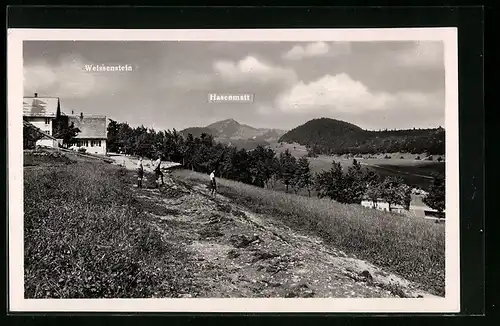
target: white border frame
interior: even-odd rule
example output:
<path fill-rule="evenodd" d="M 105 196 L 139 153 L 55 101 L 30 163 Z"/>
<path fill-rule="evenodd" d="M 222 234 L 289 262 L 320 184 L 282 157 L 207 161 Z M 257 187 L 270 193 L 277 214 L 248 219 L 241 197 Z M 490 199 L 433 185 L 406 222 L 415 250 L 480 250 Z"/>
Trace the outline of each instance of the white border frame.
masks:
<path fill-rule="evenodd" d="M 388 28 L 384 29 L 206 29 L 167 30 L 153 29 L 148 30 L 86 29 L 8 29 L 8 139 L 9 209 L 9 307 L 11 312 L 88 312 L 315 312 L 388 313 L 452 313 L 460 311 L 459 221 L 458 75 L 457 28 Z M 446 275 L 445 298 L 415 299 L 324 299 L 320 298 L 302 299 L 98 299 L 24 299 L 23 188 L 22 111 L 23 85 L 23 40 L 128 41 L 286 41 L 367 41 L 439 40 L 444 42 L 445 54 L 445 78 L 446 92 L 445 119 L 446 141 L 446 209 L 448 217 L 445 228 Z"/>

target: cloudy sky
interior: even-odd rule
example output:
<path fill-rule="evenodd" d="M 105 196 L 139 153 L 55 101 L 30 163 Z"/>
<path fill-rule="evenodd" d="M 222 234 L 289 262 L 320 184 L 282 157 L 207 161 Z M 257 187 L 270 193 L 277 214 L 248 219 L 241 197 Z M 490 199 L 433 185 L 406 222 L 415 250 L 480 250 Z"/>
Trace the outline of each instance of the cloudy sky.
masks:
<path fill-rule="evenodd" d="M 105 115 L 120 122 L 125 121 L 134 126 L 141 125 L 158 129 L 181 129 L 193 126 L 205 126 L 216 121 L 229 118 L 257 127 L 291 129 L 313 118 L 327 117 L 348 121 L 366 129 L 383 129 L 444 126 L 445 71 L 444 70 L 443 43 L 430 41 L 422 42 L 247 42 L 142 42 L 30 41 L 24 43 L 24 96 L 32 96 L 36 92 L 41 96 L 60 97 L 62 110 Z M 254 94 L 254 103 L 208 103 L 208 93 Z M 132 72 L 86 72 L 83 67 L 90 64 L 103 65 L 126 64 L 132 66 Z"/>

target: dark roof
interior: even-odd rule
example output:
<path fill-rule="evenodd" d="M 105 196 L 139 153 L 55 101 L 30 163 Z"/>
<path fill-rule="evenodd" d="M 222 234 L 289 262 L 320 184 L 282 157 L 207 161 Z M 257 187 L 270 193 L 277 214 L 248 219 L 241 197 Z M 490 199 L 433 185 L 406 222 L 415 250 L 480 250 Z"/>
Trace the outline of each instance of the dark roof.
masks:
<path fill-rule="evenodd" d="M 57 110 L 59 98 L 55 97 L 23 97 L 23 116 L 31 116 L 52 117 L 56 117 Z"/>
<path fill-rule="evenodd" d="M 80 133 L 77 134 L 76 138 L 83 138 L 87 139 L 91 138 L 98 139 L 103 139 L 107 138 L 106 116 L 98 116 L 94 115 L 90 116 L 83 116 L 83 120 L 79 115 L 71 115 L 67 117 L 70 124 L 73 123 L 76 128 L 80 129 Z"/>

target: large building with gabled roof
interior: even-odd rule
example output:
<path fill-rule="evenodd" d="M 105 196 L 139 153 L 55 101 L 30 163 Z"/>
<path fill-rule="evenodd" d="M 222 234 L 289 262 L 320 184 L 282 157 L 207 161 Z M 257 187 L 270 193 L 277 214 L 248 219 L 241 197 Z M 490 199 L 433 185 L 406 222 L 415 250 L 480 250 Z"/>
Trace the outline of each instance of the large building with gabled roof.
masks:
<path fill-rule="evenodd" d="M 60 110 L 60 101 L 58 97 L 38 97 L 36 93 L 35 93 L 34 97 L 23 97 L 23 119 L 41 130 L 49 135 L 53 135 L 53 120 L 57 117 L 58 107 Z"/>
<path fill-rule="evenodd" d="M 23 120 L 30 123 L 49 136 L 53 136 L 56 119 L 62 118 L 67 124 L 72 124 L 81 131 L 76 135 L 74 144 L 64 144 L 77 148 L 84 148 L 89 153 L 105 155 L 107 152 L 107 120 L 105 115 L 86 115 L 82 112 L 79 114 L 74 114 L 74 110 L 70 113 L 62 111 L 59 97 L 39 97 L 36 92 L 33 97 L 23 97 Z"/>

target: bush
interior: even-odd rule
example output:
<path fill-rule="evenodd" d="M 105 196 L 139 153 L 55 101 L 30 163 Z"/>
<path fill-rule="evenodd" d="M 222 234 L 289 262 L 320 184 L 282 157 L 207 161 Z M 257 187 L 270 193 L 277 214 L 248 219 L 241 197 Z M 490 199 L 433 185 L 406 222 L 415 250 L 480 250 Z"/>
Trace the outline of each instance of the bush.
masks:
<path fill-rule="evenodd" d="M 86 153 L 86 148 L 82 147 L 80 147 L 80 149 L 79 147 L 77 151 L 81 153 Z"/>
<path fill-rule="evenodd" d="M 386 156 L 385 154 L 384 159 L 391 159 L 391 156 L 387 155 Z"/>
<path fill-rule="evenodd" d="M 418 156 L 414 159 L 417 160 L 421 160 L 420 156 Z"/>
<path fill-rule="evenodd" d="M 443 160 L 443 158 L 442 157 L 438 157 L 437 161 L 440 162 L 444 161 Z"/>

